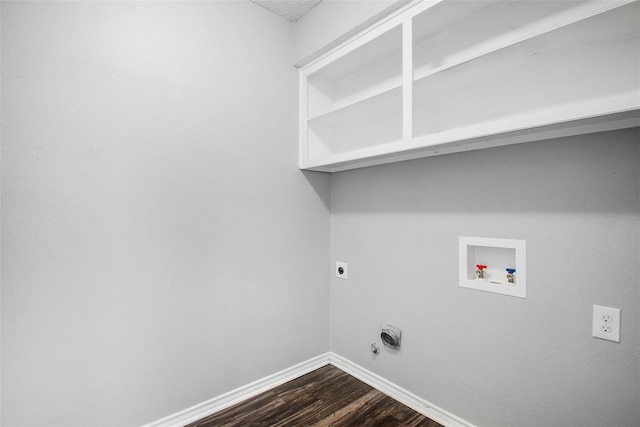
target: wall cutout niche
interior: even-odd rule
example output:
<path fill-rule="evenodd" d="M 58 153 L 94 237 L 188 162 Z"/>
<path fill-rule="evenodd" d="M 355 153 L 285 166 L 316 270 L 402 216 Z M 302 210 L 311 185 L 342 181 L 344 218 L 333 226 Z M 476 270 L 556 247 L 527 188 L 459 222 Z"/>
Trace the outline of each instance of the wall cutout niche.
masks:
<path fill-rule="evenodd" d="M 459 286 L 467 288 L 517 297 L 526 298 L 526 240 L 471 237 L 461 237 L 459 239 Z"/>

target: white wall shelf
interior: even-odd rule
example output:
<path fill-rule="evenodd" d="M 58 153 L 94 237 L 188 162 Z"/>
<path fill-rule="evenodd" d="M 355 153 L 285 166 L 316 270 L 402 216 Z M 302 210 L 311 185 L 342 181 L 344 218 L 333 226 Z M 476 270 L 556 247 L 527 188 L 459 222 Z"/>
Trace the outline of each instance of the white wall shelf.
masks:
<path fill-rule="evenodd" d="M 459 286 L 467 288 L 517 297 L 526 298 L 526 244 L 525 240 L 469 237 L 460 237 L 459 238 Z M 481 275 L 478 270 L 482 271 Z"/>
<path fill-rule="evenodd" d="M 637 23 L 640 9 L 638 0 L 542 2 L 500 0 L 476 2 L 442 1 L 431 2 L 416 1 L 404 10 L 381 20 L 323 56 L 300 68 L 300 168 L 331 172 L 420 157 L 586 133 L 640 126 L 640 27 Z"/>
<path fill-rule="evenodd" d="M 400 25 L 390 30 L 335 60 L 310 75 L 307 81 L 308 119 L 321 116 L 351 105 L 357 104 L 377 95 L 402 86 L 402 35 Z"/>

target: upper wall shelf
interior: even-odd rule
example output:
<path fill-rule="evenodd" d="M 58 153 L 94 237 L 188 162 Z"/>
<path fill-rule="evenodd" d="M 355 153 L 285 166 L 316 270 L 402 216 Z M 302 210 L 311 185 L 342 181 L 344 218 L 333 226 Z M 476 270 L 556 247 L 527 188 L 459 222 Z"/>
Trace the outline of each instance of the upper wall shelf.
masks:
<path fill-rule="evenodd" d="M 331 172 L 420 157 L 586 133 L 640 126 L 640 9 L 638 0 L 572 1 L 520 1 L 504 0 L 469 2 L 443 0 L 429 2 L 417 1 L 376 23 L 300 69 L 300 168 Z"/>

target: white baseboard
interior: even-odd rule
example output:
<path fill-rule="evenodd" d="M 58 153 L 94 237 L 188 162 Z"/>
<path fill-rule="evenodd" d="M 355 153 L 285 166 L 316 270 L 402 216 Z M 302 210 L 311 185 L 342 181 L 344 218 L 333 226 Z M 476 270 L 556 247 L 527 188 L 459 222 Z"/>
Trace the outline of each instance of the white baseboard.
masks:
<path fill-rule="evenodd" d="M 144 427 L 182 427 L 203 418 L 278 386 L 308 373 L 321 367 L 329 364 L 329 353 L 325 353 L 274 374 L 270 375 L 266 377 L 194 406 L 143 426 Z"/>
<path fill-rule="evenodd" d="M 318 356 L 276 373 L 184 410 L 143 426 L 144 427 L 181 427 L 215 413 L 308 373 L 323 366 L 330 364 L 357 378 L 420 413 L 447 427 L 474 427 L 472 424 L 440 408 L 368 370 L 337 354 L 329 352 Z"/>
<path fill-rule="evenodd" d="M 474 425 L 421 398 L 391 382 L 343 357 L 333 353 L 329 353 L 329 362 L 334 366 L 355 377 L 414 410 L 447 427 L 474 427 Z"/>

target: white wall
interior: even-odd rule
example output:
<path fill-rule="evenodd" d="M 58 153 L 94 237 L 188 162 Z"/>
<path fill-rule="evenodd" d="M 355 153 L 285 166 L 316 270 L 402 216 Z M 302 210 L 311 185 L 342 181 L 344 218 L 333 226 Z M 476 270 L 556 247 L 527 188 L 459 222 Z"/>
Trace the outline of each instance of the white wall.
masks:
<path fill-rule="evenodd" d="M 328 351 L 328 303 L 327 280 L 329 248 L 328 175 L 301 173 L 297 168 L 297 75 L 293 67 L 292 23 L 248 2 L 2 2 L 2 425 L 118 426 L 148 423 Z"/>

